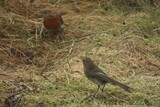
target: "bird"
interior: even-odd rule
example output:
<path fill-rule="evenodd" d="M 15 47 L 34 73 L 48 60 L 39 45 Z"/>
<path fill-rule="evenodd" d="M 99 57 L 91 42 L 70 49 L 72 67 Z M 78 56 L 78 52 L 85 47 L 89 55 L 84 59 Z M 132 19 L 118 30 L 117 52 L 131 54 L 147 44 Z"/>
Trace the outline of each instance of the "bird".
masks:
<path fill-rule="evenodd" d="M 102 92 L 104 88 L 107 83 L 111 83 L 113 85 L 118 86 L 126 91 L 131 92 L 131 88 L 128 86 L 121 83 L 110 77 L 105 73 L 97 66 L 96 66 L 92 60 L 90 59 L 92 58 L 86 57 L 82 57 L 81 55 L 81 59 L 83 64 L 85 76 L 92 82 L 93 82 L 93 83 L 98 85 L 98 87 L 96 91 L 93 95 L 95 97 L 101 86 L 103 86 L 102 88 Z"/>
<path fill-rule="evenodd" d="M 45 28 L 45 29 L 49 34 L 50 37 L 54 38 L 59 41 L 62 41 L 64 38 L 64 33 L 63 35 L 64 29 L 64 22 L 62 16 L 66 14 L 66 12 L 62 12 L 55 15 L 52 15 L 50 11 L 48 12 L 46 12 L 43 22 L 43 24 Z"/>

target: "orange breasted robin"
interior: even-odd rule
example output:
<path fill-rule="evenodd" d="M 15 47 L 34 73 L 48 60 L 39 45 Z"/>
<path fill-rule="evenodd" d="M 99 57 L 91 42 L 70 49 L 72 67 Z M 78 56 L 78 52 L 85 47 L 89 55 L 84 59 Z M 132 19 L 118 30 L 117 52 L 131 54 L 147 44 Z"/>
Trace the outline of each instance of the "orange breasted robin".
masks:
<path fill-rule="evenodd" d="M 52 13 L 47 13 L 44 19 L 43 24 L 45 28 L 50 34 L 48 34 L 52 37 L 57 39 L 58 40 L 63 40 L 64 36 L 63 32 L 64 30 L 64 22 L 62 16 L 67 13 L 64 12 L 62 13 L 60 13 L 53 16 L 53 15 L 50 14 Z"/>

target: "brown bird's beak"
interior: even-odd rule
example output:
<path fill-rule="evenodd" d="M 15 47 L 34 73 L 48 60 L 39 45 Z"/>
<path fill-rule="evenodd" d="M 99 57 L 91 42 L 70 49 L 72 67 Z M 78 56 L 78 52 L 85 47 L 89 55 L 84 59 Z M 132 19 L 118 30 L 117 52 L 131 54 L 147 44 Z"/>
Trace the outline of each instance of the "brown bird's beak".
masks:
<path fill-rule="evenodd" d="M 81 56 L 80 57 L 80 58 L 82 61 L 85 60 L 85 57 Z"/>

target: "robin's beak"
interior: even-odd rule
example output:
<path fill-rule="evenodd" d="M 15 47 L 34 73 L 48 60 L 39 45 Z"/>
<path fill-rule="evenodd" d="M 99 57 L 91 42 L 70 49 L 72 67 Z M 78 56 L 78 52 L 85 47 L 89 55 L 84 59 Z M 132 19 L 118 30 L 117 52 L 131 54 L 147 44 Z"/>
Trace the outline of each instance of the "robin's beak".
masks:
<path fill-rule="evenodd" d="M 68 13 L 66 12 L 63 12 L 56 14 L 61 17 L 66 14 Z"/>

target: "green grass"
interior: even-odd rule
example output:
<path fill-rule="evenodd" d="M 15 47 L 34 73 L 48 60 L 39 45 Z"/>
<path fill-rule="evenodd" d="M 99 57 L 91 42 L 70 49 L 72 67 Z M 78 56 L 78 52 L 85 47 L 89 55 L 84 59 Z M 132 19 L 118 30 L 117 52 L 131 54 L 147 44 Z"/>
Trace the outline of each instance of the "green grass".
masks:
<path fill-rule="evenodd" d="M 22 95 L 22 103 L 28 107 L 68 107 L 91 107 L 89 106 L 98 107 L 103 107 L 108 106 L 115 107 L 126 106 L 124 107 L 137 106 L 160 106 L 160 38 L 160 22 L 158 18 L 160 15 L 160 10 L 146 5 L 139 11 L 135 9 L 120 9 L 114 5 L 109 10 L 105 10 L 104 7 L 94 2 L 81 1 L 79 7 L 83 10 L 79 13 L 74 12 L 74 10 L 67 10 L 75 14 L 68 13 L 64 18 L 67 25 L 65 33 L 65 41 L 61 43 L 53 43 L 53 41 L 48 39 L 35 40 L 34 35 L 29 35 L 25 42 L 24 38 L 28 36 L 24 28 L 20 34 L 15 31 L 20 39 L 23 34 L 24 40 L 19 40 L 18 45 L 20 45 L 32 48 L 36 54 L 33 61 L 34 65 L 13 64 L 17 71 L 15 72 L 10 72 L 10 70 L 2 66 L 0 69 L 0 103 L 4 103 L 4 99 L 12 92 L 19 92 L 18 90 L 25 90 L 19 93 Z M 100 68 L 110 76 L 119 81 L 128 85 L 133 88 L 132 93 L 126 92 L 118 87 L 108 84 L 103 92 L 99 91 L 95 99 L 93 100 L 87 100 L 83 101 L 85 98 L 96 91 L 97 87 L 96 85 L 92 83 L 84 76 L 82 63 L 79 59 L 79 56 L 85 56 L 91 57 Z M 63 3 L 64 8 L 72 4 Z M 44 64 L 47 64 L 47 68 L 43 69 Z M 89 9 L 88 11 L 84 11 L 82 8 Z M 39 74 L 43 73 L 44 77 Z M 92 6 L 96 6 L 95 8 L 91 8 Z M 36 20 L 39 24 L 40 20 Z M 28 27 L 29 30 L 34 30 Z M 29 20 L 35 20 L 34 18 Z M 40 25 L 38 25 L 40 29 Z"/>

